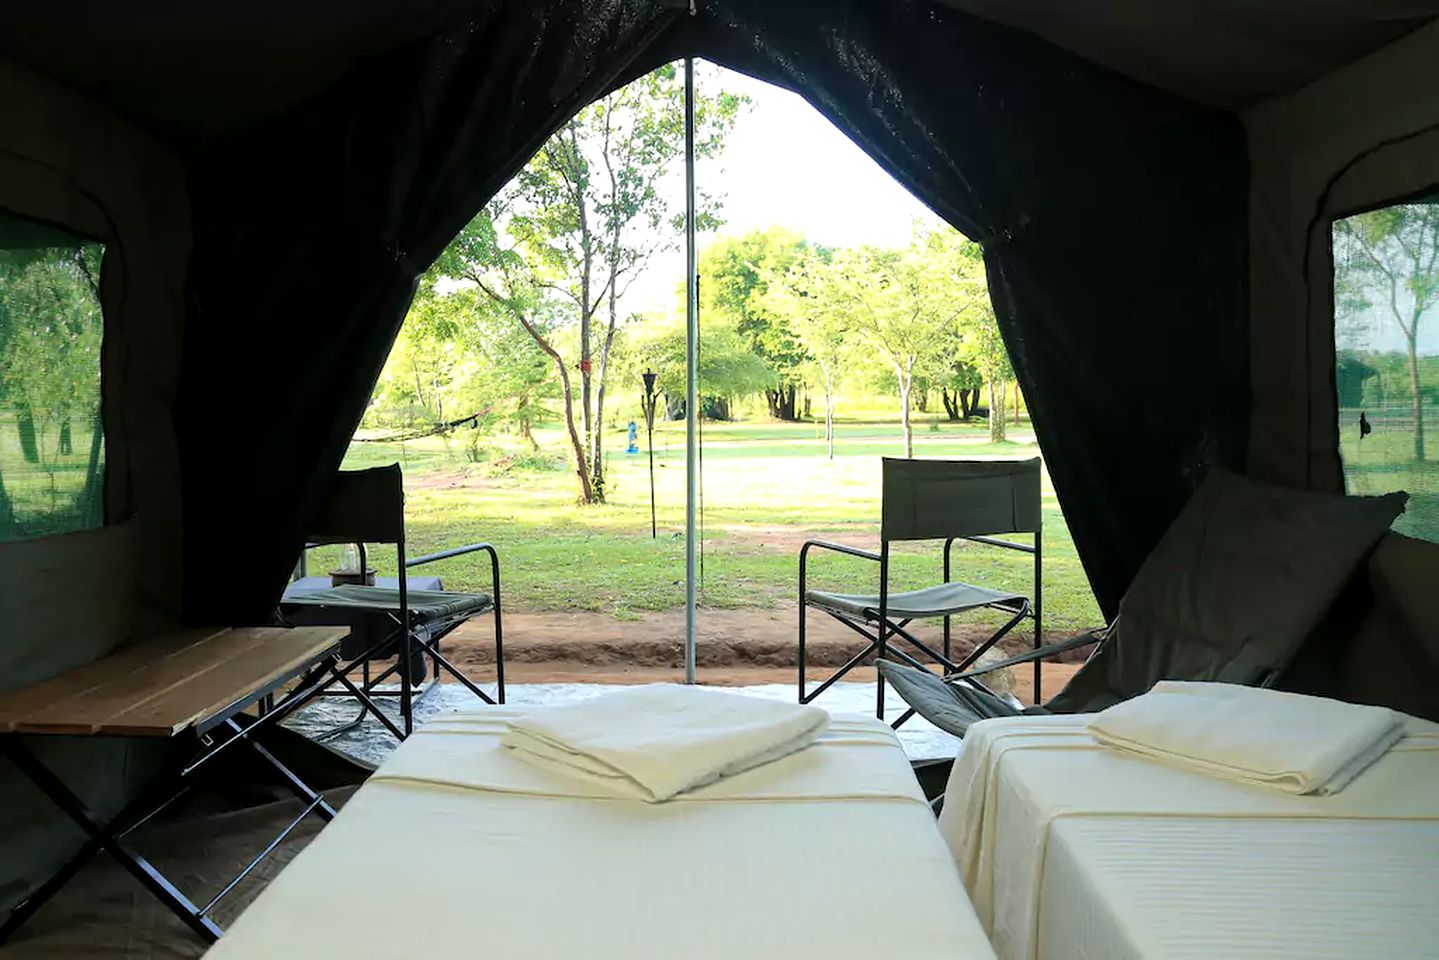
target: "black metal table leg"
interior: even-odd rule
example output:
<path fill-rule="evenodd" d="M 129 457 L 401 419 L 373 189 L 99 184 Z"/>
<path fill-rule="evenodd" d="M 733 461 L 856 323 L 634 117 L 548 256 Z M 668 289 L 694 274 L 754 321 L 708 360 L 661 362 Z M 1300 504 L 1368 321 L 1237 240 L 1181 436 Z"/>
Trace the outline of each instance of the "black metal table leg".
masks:
<path fill-rule="evenodd" d="M 0 749 L 31 782 L 88 835 L 83 846 L 0 923 L 1 944 L 74 877 L 85 864 L 102 850 L 109 854 L 207 944 L 216 941 L 223 931 L 208 915 L 213 907 L 228 894 L 312 812 L 330 821 L 336 814 L 335 808 L 253 738 L 260 731 L 276 723 L 320 693 L 337 671 L 333 655 L 311 667 L 282 702 L 274 704 L 271 689 L 249 700 L 239 701 L 210 721 L 193 728 L 202 743 L 199 755 L 156 777 L 111 820 L 102 820 L 52 771 L 23 744 L 18 734 L 0 735 Z M 280 774 L 288 788 L 306 804 L 302 813 L 204 907 L 198 907 L 126 840 L 125 836 L 190 788 L 186 778 L 232 748 L 236 741 L 244 741 Z M 267 702 L 258 719 L 244 727 L 233 717 L 245 704 Z M 222 725 L 231 730 L 231 736 L 219 743 L 212 742 L 206 731 Z"/>
<path fill-rule="evenodd" d="M 207 942 L 214 942 L 222 931 L 153 866 L 118 835 L 117 828 L 133 815 L 129 808 L 108 822 L 101 820 L 52 772 L 18 741 L 14 735 L 0 736 L 0 749 L 49 799 L 86 832 L 89 838 L 85 846 L 48 881 L 14 910 L 0 930 L 1 943 L 47 901 L 95 854 L 104 850 L 182 920 L 195 933 Z"/>
<path fill-rule="evenodd" d="M 247 745 L 280 774 L 289 789 L 300 799 L 309 805 L 307 812 L 311 809 L 327 821 L 332 820 L 336 814 L 334 808 L 263 746 L 250 737 Z M 225 722 L 237 735 L 245 735 L 245 729 L 232 718 Z"/>

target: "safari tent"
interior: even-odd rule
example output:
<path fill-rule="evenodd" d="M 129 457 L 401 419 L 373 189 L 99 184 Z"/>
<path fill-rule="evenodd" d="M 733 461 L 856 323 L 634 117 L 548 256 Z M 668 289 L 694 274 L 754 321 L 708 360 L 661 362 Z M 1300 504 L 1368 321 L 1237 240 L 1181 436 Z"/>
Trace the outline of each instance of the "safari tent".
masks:
<path fill-rule="evenodd" d="M 20 538 L 0 544 L 0 689 L 22 688 L 164 628 L 268 624 L 304 538 L 302 526 L 343 456 L 423 270 L 564 119 L 606 91 L 676 57 L 700 57 L 798 92 L 936 213 L 983 246 L 993 303 L 1057 493 L 1106 618 L 1209 464 L 1285 487 L 1341 492 L 1331 226 L 1338 217 L 1439 191 L 1439 4 L 1427 2 L 1010 3 L 981 0 L 603 0 L 466 0 L 134 5 L 82 2 L 6 5 L 0 19 L 0 247 L 24 247 L 36 226 L 104 247 L 96 288 L 102 308 L 103 522 L 78 543 Z M 9 767 L 0 765 L 0 899 L 13 905 L 80 845 L 80 836 Z M 63 741 L 42 747 L 97 810 L 117 810 L 159 757 L 142 743 Z M 1439 633 L 1431 596 L 1407 614 L 1432 645 Z M 1434 677 L 1436 648 L 1405 647 L 1412 676 Z M 1420 583 L 1433 558 L 1407 551 L 1398 578 Z"/>

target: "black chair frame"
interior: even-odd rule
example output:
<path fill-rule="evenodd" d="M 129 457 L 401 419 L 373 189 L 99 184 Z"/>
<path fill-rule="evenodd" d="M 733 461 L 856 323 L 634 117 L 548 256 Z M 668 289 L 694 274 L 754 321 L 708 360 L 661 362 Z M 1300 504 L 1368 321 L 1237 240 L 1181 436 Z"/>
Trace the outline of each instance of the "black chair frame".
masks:
<path fill-rule="evenodd" d="M 489 555 L 492 583 L 490 608 L 417 624 L 411 622 L 407 577 L 399 577 L 400 611 L 373 609 L 369 615 L 386 619 L 387 628 L 379 640 L 339 668 L 347 677 L 359 669 L 361 676 L 357 688 L 373 701 L 388 698 L 399 699 L 403 733 L 371 703 L 361 699 L 361 708 L 353 720 L 325 732 L 318 739 L 329 739 L 357 726 L 372 712 L 395 736 L 404 739 L 413 729 L 413 710 L 439 681 L 442 669 L 476 696 L 491 705 L 505 703 L 501 580 L 497 550 L 489 543 L 470 544 L 408 559 L 402 543 L 397 543 L 397 566 L 406 571 L 434 562 L 483 551 Z M 478 687 L 440 651 L 440 641 L 467 620 L 492 611 L 495 621 L 496 693 L 493 698 Z M 412 675 L 415 647 L 432 663 L 432 676 L 417 686 Z M 372 677 L 370 662 L 387 657 L 394 649 L 396 661 Z M 348 690 L 326 689 L 320 696 L 347 698 L 354 695 Z M 361 570 L 367 569 L 368 552 L 364 543 L 354 543 L 360 555 Z M 400 682 L 397 690 L 384 690 L 379 687 L 397 675 Z M 337 543 L 328 540 L 307 543 L 305 550 Z M 305 572 L 303 555 L 299 570 Z"/>
<path fill-rule="evenodd" d="M 807 540 L 801 547 L 799 558 L 798 686 L 800 703 L 809 703 L 873 655 L 876 661 L 892 656 L 922 670 L 929 667 L 899 645 L 900 640 L 944 668 L 946 675 L 961 674 L 1026 619 L 1034 621 L 1034 649 L 1039 649 L 1042 642 L 1042 531 L 1035 530 L 1033 545 L 990 536 L 949 537 L 944 539 L 943 560 L 944 583 L 952 583 L 952 548 L 957 539 L 1026 553 L 1034 556 L 1034 597 L 1014 603 L 992 603 L 971 609 L 996 609 L 1012 616 L 957 664 L 952 658 L 952 614 L 943 615 L 942 654 L 916 637 L 907 628 L 914 618 L 891 619 L 888 610 L 889 591 L 890 541 L 882 541 L 879 553 L 820 539 Z M 808 557 L 811 549 L 827 550 L 879 563 L 879 606 L 875 616 L 853 616 L 807 601 Z M 808 609 L 812 605 L 866 639 L 868 644 L 811 691 L 808 687 L 806 646 Z M 877 677 L 876 718 L 885 719 L 885 680 Z M 1038 659 L 1034 663 L 1034 688 L 1037 701 L 1041 687 L 1041 668 Z M 896 730 L 915 713 L 909 709 L 891 724 Z"/>

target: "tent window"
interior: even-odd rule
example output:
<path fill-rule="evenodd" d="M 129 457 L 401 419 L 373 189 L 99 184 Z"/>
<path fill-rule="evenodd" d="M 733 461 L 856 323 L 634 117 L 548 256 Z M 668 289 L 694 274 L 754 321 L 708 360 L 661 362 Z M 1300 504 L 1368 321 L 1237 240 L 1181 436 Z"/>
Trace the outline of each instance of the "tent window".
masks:
<path fill-rule="evenodd" d="M 93 528 L 102 525 L 104 447 L 100 417 L 102 317 L 98 286 L 103 245 L 46 224 L 0 211 L 0 542 Z"/>
<path fill-rule="evenodd" d="M 1340 451 L 1348 491 L 1369 495 L 1403 488 L 1412 495 L 1406 512 L 1394 525 L 1396 531 L 1439 542 L 1439 196 L 1385 206 L 1338 220 L 1333 225 L 1335 332 Z"/>

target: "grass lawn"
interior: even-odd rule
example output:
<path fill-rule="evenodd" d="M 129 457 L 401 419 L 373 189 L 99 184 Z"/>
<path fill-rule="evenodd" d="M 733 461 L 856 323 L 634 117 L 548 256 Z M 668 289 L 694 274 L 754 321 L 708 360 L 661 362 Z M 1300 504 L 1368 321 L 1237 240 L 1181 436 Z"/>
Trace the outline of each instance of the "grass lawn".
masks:
<path fill-rule="evenodd" d="M 1405 511 L 1393 524 L 1393 530 L 1411 536 L 1439 542 L 1439 435 L 1431 435 L 1426 445 L 1426 459 L 1420 462 L 1413 459 L 1413 435 L 1410 431 L 1381 429 L 1360 441 L 1356 429 L 1341 429 L 1340 455 L 1344 465 L 1347 489 L 1350 493 L 1373 495 L 1403 489 L 1411 495 Z M 1352 416 L 1340 416 L 1345 427 L 1357 421 L 1357 413 Z"/>
<path fill-rule="evenodd" d="M 445 442 L 438 437 L 401 444 L 353 442 L 344 465 L 350 469 L 399 461 L 405 468 L 410 555 L 486 539 L 501 551 L 507 608 L 530 611 L 587 609 L 626 618 L 682 606 L 684 589 L 684 424 L 664 423 L 654 433 L 658 537 L 651 540 L 647 457 L 626 454 L 623 428 L 610 439 L 608 504 L 580 507 L 558 427 L 537 432 L 543 453 L 533 456 L 504 436 L 484 448 L 488 461 L 468 464 L 463 432 Z M 710 607 L 766 607 L 795 596 L 798 546 L 809 534 L 867 546 L 877 543 L 881 456 L 901 454 L 897 423 L 849 422 L 837 424 L 836 458 L 827 460 L 820 425 L 765 422 L 704 424 L 703 472 L 704 570 L 701 604 Z M 1044 490 L 1046 630 L 1076 630 L 1102 623 L 1053 493 L 1046 479 Z M 921 422 L 915 427 L 917 457 L 1028 456 L 1038 453 L 1026 425 L 1011 432 L 1017 442 L 991 446 L 984 426 Z M 1031 559 L 1026 555 L 968 544 L 955 546 L 957 579 L 1029 590 Z M 820 553 L 811 567 L 816 586 L 860 591 L 877 585 L 874 563 Z M 907 545 L 894 564 L 894 587 L 901 589 L 938 582 L 941 567 L 939 544 Z M 489 581 L 485 559 L 477 555 L 434 565 L 450 587 L 478 589 Z M 393 566 L 393 553 L 377 550 L 377 567 Z M 314 569 L 327 569 L 332 557 L 316 551 Z"/>

